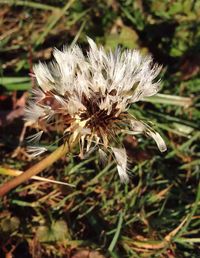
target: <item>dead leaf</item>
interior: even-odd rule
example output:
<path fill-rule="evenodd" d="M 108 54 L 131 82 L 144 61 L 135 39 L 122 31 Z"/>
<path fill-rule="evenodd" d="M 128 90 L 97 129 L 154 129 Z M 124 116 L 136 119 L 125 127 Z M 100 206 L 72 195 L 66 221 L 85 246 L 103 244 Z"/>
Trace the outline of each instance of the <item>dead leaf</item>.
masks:
<path fill-rule="evenodd" d="M 187 80 L 198 74 L 200 71 L 200 56 L 198 53 L 197 55 L 187 56 L 187 57 L 185 56 L 182 61 L 180 66 L 181 74 L 182 72 L 181 79 L 183 80 Z"/>
<path fill-rule="evenodd" d="M 99 253 L 101 252 L 96 251 L 84 250 L 80 250 L 76 252 L 72 257 L 73 258 L 105 258 L 105 256 L 101 254 Z"/>

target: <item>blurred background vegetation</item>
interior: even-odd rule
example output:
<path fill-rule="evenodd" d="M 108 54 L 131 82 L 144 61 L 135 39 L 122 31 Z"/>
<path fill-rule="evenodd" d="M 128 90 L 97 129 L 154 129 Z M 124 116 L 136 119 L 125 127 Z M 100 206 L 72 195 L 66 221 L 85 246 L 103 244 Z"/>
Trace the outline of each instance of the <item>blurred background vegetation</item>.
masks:
<path fill-rule="evenodd" d="M 122 140 L 129 155 L 130 184 L 126 185 L 120 183 L 115 164 L 111 162 L 102 167 L 95 156 L 82 160 L 75 156 L 65 157 L 47 170 L 41 176 L 75 184 L 75 188 L 37 181 L 30 180 L 16 189 L 0 200 L 0 257 L 40 258 L 45 257 L 101 258 L 106 257 L 200 257 L 200 219 L 199 207 L 200 197 L 199 177 L 200 163 L 199 141 L 200 135 L 200 113 L 199 109 L 200 75 L 200 0 L 95 0 L 46 0 L 40 1 L 0 0 L 0 150 L 1 167 L 23 170 L 37 161 L 28 159 L 26 152 L 26 141 L 17 149 L 23 125 L 23 115 L 27 92 L 34 84 L 29 77 L 33 64 L 40 60 L 47 61 L 51 59 L 51 54 L 54 47 L 61 49 L 63 45 L 78 43 L 83 49 L 87 50 L 86 34 L 106 47 L 114 49 L 118 44 L 123 48 L 138 48 L 144 53 L 151 53 L 156 61 L 163 65 L 163 70 L 161 75 L 162 83 L 161 95 L 150 100 L 132 105 L 131 112 L 141 118 L 146 118 L 163 136 L 168 146 L 168 153 L 160 154 L 153 141 L 141 136 L 136 138 L 126 137 Z M 7 181 L 9 177 L 1 175 L 0 183 Z M 167 94 L 180 96 L 173 99 Z M 34 130 L 29 128 L 26 137 Z M 49 146 L 48 138 L 43 144 Z"/>

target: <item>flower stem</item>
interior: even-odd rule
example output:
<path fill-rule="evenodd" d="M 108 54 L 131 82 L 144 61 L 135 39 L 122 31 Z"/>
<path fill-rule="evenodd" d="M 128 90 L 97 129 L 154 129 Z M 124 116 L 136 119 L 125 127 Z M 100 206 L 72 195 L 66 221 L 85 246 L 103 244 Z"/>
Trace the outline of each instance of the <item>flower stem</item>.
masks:
<path fill-rule="evenodd" d="M 7 182 L 1 186 L 0 187 L 0 196 L 2 196 L 9 192 L 11 190 L 27 180 L 39 173 L 51 165 L 55 162 L 60 158 L 70 151 L 74 147 L 75 143 L 75 141 L 74 141 L 69 144 L 66 143 L 57 148 L 57 149 L 48 156 L 43 159 L 39 162 L 28 169 L 26 171 L 15 178 Z"/>

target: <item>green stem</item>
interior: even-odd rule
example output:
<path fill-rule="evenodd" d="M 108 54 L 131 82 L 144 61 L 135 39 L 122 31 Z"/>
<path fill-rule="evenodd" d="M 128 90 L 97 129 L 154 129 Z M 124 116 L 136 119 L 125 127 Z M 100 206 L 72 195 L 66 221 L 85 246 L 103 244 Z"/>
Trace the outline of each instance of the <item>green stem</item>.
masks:
<path fill-rule="evenodd" d="M 68 152 L 73 148 L 76 142 L 74 141 L 72 144 L 68 145 L 69 144 L 64 144 L 59 147 L 53 152 L 48 156 L 30 168 L 26 170 L 26 171 L 15 178 L 7 182 L 1 186 L 0 187 L 0 196 L 3 196 L 11 190 L 27 180 L 39 173 L 51 165 Z"/>
<path fill-rule="evenodd" d="M 30 1 L 18 0 L 9 0 L 11 1 L 5 0 L 0 0 L 0 4 L 5 4 L 17 6 L 24 6 L 22 7 L 26 6 L 32 8 L 34 8 L 44 10 L 48 10 L 53 11 L 59 9 L 56 7 L 48 5 L 35 2 Z"/>
<path fill-rule="evenodd" d="M 188 97 L 184 97 L 171 95 L 163 94 L 156 94 L 156 95 L 149 97 L 144 98 L 143 100 L 148 102 L 155 103 L 171 105 L 173 105 L 187 107 L 191 106 L 193 102 L 192 98 Z"/>

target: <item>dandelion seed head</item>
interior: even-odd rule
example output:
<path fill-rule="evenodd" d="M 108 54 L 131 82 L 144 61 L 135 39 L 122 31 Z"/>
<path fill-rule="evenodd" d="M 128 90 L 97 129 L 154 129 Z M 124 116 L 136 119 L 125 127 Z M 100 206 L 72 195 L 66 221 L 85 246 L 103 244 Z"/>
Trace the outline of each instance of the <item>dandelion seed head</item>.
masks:
<path fill-rule="evenodd" d="M 32 91 L 32 98 L 26 108 L 26 120 L 35 122 L 40 130 L 44 131 L 44 127 L 49 127 L 62 134 L 63 140 L 67 141 L 71 135 L 73 139 L 79 138 L 80 147 L 80 156 L 84 156 L 84 152 L 87 152 L 95 146 L 99 146 L 103 154 L 109 147 L 114 154 L 117 164 L 119 174 L 122 181 L 127 182 L 128 178 L 126 173 L 127 159 L 125 149 L 120 146 L 116 147 L 116 142 L 117 136 L 125 130 L 131 133 L 143 133 L 153 138 L 161 151 L 165 150 L 166 146 L 160 135 L 145 124 L 129 114 L 128 109 L 131 104 L 141 100 L 145 97 L 156 94 L 160 86 L 160 82 L 156 79 L 161 69 L 160 65 L 154 64 L 151 56 L 142 56 L 138 50 L 122 50 L 118 47 L 114 52 L 110 51 L 106 52 L 102 46 L 98 47 L 92 39 L 88 38 L 89 48 L 86 57 L 78 46 L 66 47 L 62 51 L 55 49 L 53 53 L 54 61 L 48 65 L 41 63 L 35 66 L 33 70 L 37 83 L 37 88 Z M 39 140 L 40 133 L 35 138 Z"/>

